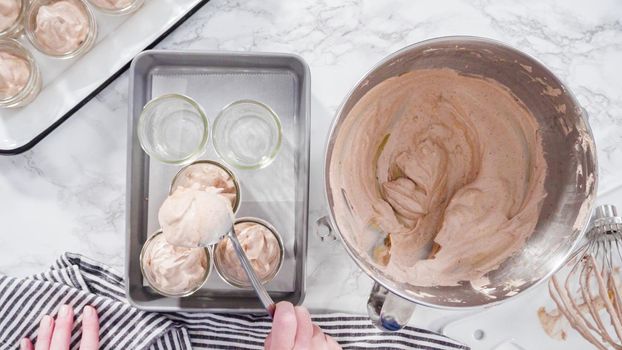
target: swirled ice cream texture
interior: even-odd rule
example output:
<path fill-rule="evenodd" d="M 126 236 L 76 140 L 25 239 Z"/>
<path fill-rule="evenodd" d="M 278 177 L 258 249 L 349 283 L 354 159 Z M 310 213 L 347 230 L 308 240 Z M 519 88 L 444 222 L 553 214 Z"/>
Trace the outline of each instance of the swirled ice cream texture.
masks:
<path fill-rule="evenodd" d="M 21 10 L 22 2 L 17 0 L 0 0 L 0 32 L 2 32 L 13 26 L 19 16 Z"/>
<path fill-rule="evenodd" d="M 18 94 L 27 85 L 30 75 L 30 70 L 28 62 L 26 59 L 16 56 L 7 52 L 0 52 L 0 99 L 9 98 Z"/>
<path fill-rule="evenodd" d="M 218 166 L 210 163 L 196 163 L 184 168 L 175 179 L 172 185 L 173 192 L 182 188 L 194 188 L 204 190 L 211 188 L 216 188 L 220 190 L 219 194 L 229 199 L 233 208 L 237 202 L 236 186 L 234 180 L 230 174 L 226 171 Z"/>
<path fill-rule="evenodd" d="M 271 230 L 258 223 L 246 222 L 235 224 L 235 231 L 241 245 L 256 273 L 261 280 L 265 281 L 274 275 L 280 264 L 281 254 L 281 249 L 277 239 Z M 217 259 L 223 273 L 237 281 L 250 283 L 236 253 L 232 243 L 228 238 L 226 238 L 218 244 L 215 253 L 215 259 Z"/>
<path fill-rule="evenodd" d="M 91 2 L 100 7 L 107 9 L 113 10 L 124 9 L 130 6 L 135 1 L 133 0 L 91 0 Z"/>
<path fill-rule="evenodd" d="M 544 182 L 546 168 L 537 123 L 533 115 L 503 86 L 496 82 L 481 78 L 464 76 L 450 69 L 422 69 L 388 79 L 368 91 L 350 111 L 339 130 L 330 167 L 330 185 L 335 197 L 335 212 L 337 223 L 351 245 L 395 280 L 418 286 L 449 286 L 483 277 L 520 249 L 533 232 L 539 217 L 541 200 L 545 197 Z"/>
<path fill-rule="evenodd" d="M 204 190 L 190 188 L 176 190 L 172 195 L 168 196 L 160 208 L 158 215 L 158 219 L 164 235 L 166 239 L 170 244 L 182 247 L 203 247 L 215 243 L 233 227 L 234 216 L 229 200 L 219 194 L 220 190 L 213 188 L 208 188 Z"/>
<path fill-rule="evenodd" d="M 34 34 L 37 41 L 44 48 L 56 54 L 63 54 L 77 50 L 85 41 L 89 33 L 89 18 L 85 10 L 76 2 L 68 0 L 63 0 L 50 4 L 41 6 L 36 15 L 36 21 Z"/>
<path fill-rule="evenodd" d="M 174 246 L 168 243 L 162 234 L 159 234 L 149 242 L 142 259 L 143 269 L 147 279 L 154 287 L 166 293 L 176 295 L 183 294 L 199 287 L 205 280 L 208 269 L 208 257 L 204 248 L 187 248 Z"/>

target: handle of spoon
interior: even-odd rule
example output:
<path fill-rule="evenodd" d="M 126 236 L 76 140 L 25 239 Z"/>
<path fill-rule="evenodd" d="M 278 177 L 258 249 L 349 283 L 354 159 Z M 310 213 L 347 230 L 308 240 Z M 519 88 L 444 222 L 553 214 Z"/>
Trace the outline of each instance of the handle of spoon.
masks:
<path fill-rule="evenodd" d="M 252 285 L 257 295 L 270 317 L 273 317 L 276 306 L 274 302 L 261 282 L 261 281 L 255 272 L 242 247 L 232 228 L 228 233 L 227 236 L 231 241 L 242 266 Z"/>

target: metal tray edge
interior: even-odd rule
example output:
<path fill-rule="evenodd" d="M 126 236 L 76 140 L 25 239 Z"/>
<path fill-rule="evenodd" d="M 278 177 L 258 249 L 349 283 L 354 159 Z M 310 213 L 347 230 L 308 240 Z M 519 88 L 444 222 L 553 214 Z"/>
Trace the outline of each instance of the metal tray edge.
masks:
<path fill-rule="evenodd" d="M 128 129 L 127 140 L 128 144 L 127 157 L 126 192 L 126 231 L 125 268 L 125 290 L 127 299 L 132 306 L 147 311 L 161 311 L 168 312 L 175 311 L 198 312 L 222 312 L 251 313 L 264 312 L 260 309 L 242 308 L 238 309 L 198 308 L 183 308 L 168 306 L 153 308 L 134 298 L 129 281 L 130 277 L 131 241 L 132 237 L 131 230 L 132 223 L 131 218 L 132 197 L 131 195 L 132 179 L 135 175 L 132 165 L 134 157 L 142 152 L 141 148 L 136 149 L 132 146 L 134 139 L 134 94 L 135 78 L 134 69 L 140 60 L 154 54 L 168 55 L 189 54 L 217 56 L 224 55 L 234 55 L 252 58 L 257 56 L 272 57 L 279 57 L 295 59 L 302 66 L 303 78 L 300 103 L 304 105 L 305 130 L 304 139 L 304 152 L 306 159 L 304 166 L 306 171 L 303 200 L 303 226 L 304 233 L 301 244 L 302 253 L 301 270 L 302 276 L 299 291 L 290 293 L 292 298 L 284 299 L 296 305 L 302 304 L 306 296 L 306 288 L 308 233 L 309 200 L 310 150 L 311 104 L 311 74 L 309 66 L 300 55 L 288 53 L 266 52 L 211 51 L 191 50 L 159 50 L 146 50 L 138 54 L 129 65 L 130 74 L 129 79 L 128 108 L 129 112 L 128 119 Z"/>

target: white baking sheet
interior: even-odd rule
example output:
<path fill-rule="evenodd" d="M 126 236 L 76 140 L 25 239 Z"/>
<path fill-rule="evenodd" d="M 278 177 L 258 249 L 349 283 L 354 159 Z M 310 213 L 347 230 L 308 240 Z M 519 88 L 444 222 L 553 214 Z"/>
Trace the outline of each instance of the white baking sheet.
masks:
<path fill-rule="evenodd" d="M 98 23 L 99 32 L 97 41 L 92 50 L 81 57 L 68 60 L 51 58 L 36 51 L 24 36 L 18 39 L 22 43 L 32 52 L 41 70 L 43 82 L 41 93 L 30 105 L 19 109 L 0 109 L 0 151 L 6 152 L 17 149 L 28 144 L 77 105 L 140 52 L 156 40 L 194 7 L 206 1 L 202 0 L 146 0 L 144 5 L 135 13 L 124 16 L 110 16 L 93 9 Z"/>

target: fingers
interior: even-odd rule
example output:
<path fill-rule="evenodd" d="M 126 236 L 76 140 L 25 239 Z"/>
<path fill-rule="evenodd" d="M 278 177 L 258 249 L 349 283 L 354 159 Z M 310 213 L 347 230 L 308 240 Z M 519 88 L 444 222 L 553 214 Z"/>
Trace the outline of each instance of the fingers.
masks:
<path fill-rule="evenodd" d="M 69 349 L 71 337 L 71 333 L 73 326 L 73 310 L 70 306 L 66 305 L 62 305 L 59 310 L 56 320 L 54 324 L 54 330 L 51 341 L 49 349 L 52 350 L 64 350 Z"/>
<path fill-rule="evenodd" d="M 341 346 L 331 337 L 323 333 L 323 332 L 317 325 L 313 325 L 313 336 L 311 340 L 311 349 L 316 350 L 342 350 Z"/>
<path fill-rule="evenodd" d="M 20 350 L 33 350 L 33 346 L 31 341 L 27 338 L 23 338 L 20 343 Z"/>
<path fill-rule="evenodd" d="M 297 326 L 297 320 L 294 307 L 291 303 L 285 302 L 279 302 L 276 306 L 272 327 L 270 348 L 267 350 L 290 350 L 294 348 Z"/>
<path fill-rule="evenodd" d="M 329 336 L 326 336 L 318 326 L 313 324 L 309 313 L 307 309 L 301 306 L 294 307 L 291 303 L 281 302 L 276 307 L 271 333 L 267 336 L 263 347 L 267 350 L 340 350 L 341 348 L 337 342 Z"/>
<path fill-rule="evenodd" d="M 295 350 L 311 350 L 311 341 L 313 334 L 313 325 L 311 321 L 311 317 L 308 311 L 305 307 L 301 306 L 297 306 L 294 308 L 296 317 L 297 327 L 295 339 Z"/>
<path fill-rule="evenodd" d="M 342 349 L 340 345 L 330 336 L 326 335 L 327 349 L 332 350 L 340 350 Z"/>
<path fill-rule="evenodd" d="M 40 322 L 36 343 L 35 346 L 35 350 L 49 350 L 53 332 L 54 328 L 54 319 L 48 315 L 44 315 Z"/>
<path fill-rule="evenodd" d="M 99 327 L 98 316 L 96 311 L 93 307 L 86 305 L 83 310 L 82 327 L 82 336 L 80 344 L 80 350 L 97 350 L 99 346 Z"/>
<path fill-rule="evenodd" d="M 315 350 L 325 350 L 326 348 L 326 341 L 324 333 L 321 330 L 318 326 L 314 324 L 313 327 L 313 333 L 311 341 L 311 348 Z"/>
<path fill-rule="evenodd" d="M 273 347 L 271 347 L 272 341 L 272 333 L 269 333 L 265 340 L 264 346 L 264 350 L 269 350 Z"/>

